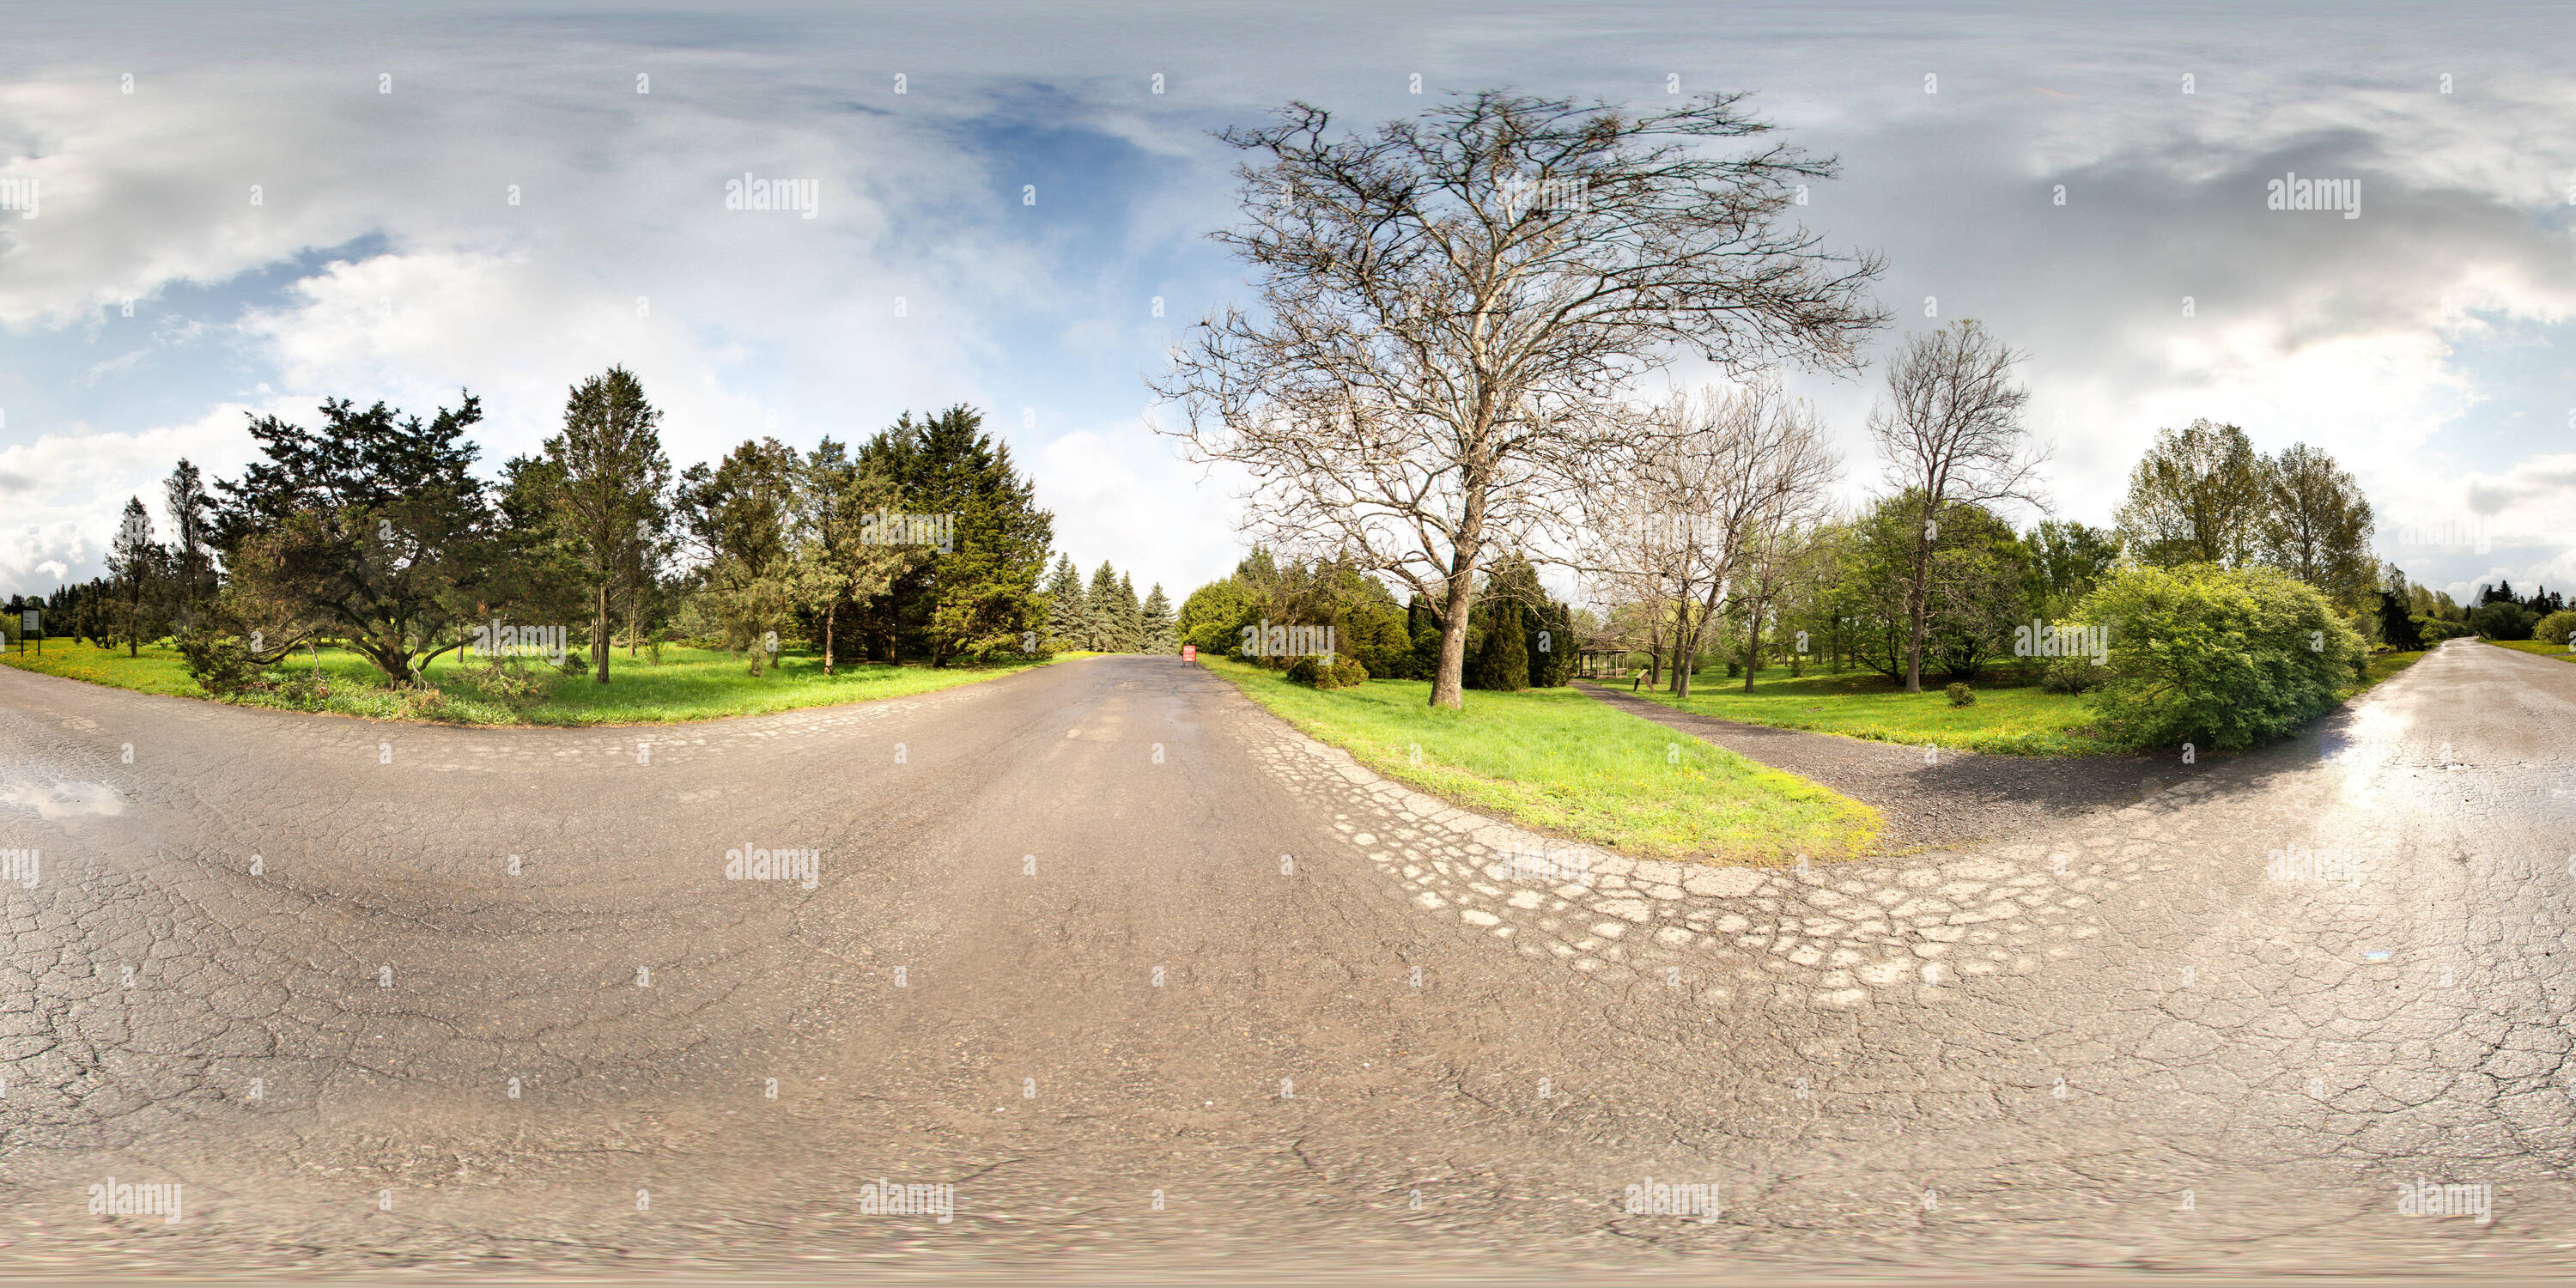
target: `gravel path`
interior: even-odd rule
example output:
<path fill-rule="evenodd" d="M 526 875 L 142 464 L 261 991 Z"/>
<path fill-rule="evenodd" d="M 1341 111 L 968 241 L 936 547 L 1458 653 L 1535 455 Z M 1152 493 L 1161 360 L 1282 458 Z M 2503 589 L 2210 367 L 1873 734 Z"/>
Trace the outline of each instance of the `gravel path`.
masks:
<path fill-rule="evenodd" d="M 1928 765 L 1925 748 L 1716 719 L 1686 712 L 1603 686 L 1577 682 L 1576 688 L 1610 705 L 1815 782 L 1879 809 L 1885 820 L 1880 849 L 1892 853 L 1943 850 L 2014 836 L 2051 822 L 2132 805 L 2199 771 L 2171 756 L 2014 757 L 1941 749 Z"/>

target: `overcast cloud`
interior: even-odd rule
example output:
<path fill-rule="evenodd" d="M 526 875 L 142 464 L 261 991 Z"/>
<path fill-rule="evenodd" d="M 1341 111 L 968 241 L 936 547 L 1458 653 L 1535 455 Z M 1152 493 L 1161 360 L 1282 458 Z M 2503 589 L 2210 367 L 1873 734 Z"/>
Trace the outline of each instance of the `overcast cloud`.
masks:
<path fill-rule="evenodd" d="M 2103 524 L 2154 429 L 2204 416 L 2243 424 L 2266 451 L 2306 440 L 2360 476 L 2382 518 L 2381 554 L 2458 595 L 2497 575 L 2576 590 L 2576 131 L 2576 83 L 2533 36 L 2564 24 L 2547 8 L 2380 10 L 1993 8 L 1942 18 L 1914 7 L 1174 6 L 1128 11 L 963 4 L 877 16 L 793 5 L 701 15 L 670 8 L 446 9 L 428 17 L 317 8 L 98 5 L 73 18 L 19 22 L 0 54 L 0 179 L 37 181 L 39 214 L 0 213 L 0 581 L 29 592 L 96 574 L 118 508 L 185 455 L 225 476 L 249 455 L 245 412 L 305 416 L 326 395 L 426 410 L 469 389 L 484 400 L 486 464 L 536 448 L 579 377 L 620 361 L 644 377 L 677 464 L 713 457 L 748 435 L 864 437 L 904 410 L 972 403 L 1034 475 L 1064 551 L 1182 595 L 1238 556 L 1231 494 L 1150 431 L 1146 384 L 1175 328 L 1250 291 L 1205 233 L 1232 214 L 1231 157 L 1207 133 L 1302 97 L 1360 124 L 1421 109 L 1440 91 L 1498 86 L 1652 106 L 1668 91 L 1748 90 L 1789 142 L 1844 160 L 1801 215 L 1835 245 L 1884 252 L 1888 334 L 1973 315 L 2027 353 L 2033 428 L 2057 443 L 2049 494 L 2058 514 Z M 1854 496 L 1877 478 L 1861 434 L 1876 373 L 1799 382 L 1844 440 Z M 2266 210 L 2265 183 L 2292 174 L 2359 182 L 2360 216 Z M 725 211 L 725 179 L 814 180 L 816 213 Z"/>

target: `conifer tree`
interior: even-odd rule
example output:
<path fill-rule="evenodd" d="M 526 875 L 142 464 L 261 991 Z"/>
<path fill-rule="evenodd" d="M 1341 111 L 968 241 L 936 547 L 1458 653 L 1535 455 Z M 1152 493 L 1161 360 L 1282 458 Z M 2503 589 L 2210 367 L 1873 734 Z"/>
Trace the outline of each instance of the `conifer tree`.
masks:
<path fill-rule="evenodd" d="M 1161 586 L 1155 582 L 1142 607 L 1145 634 L 1144 649 L 1147 653 L 1166 654 L 1178 651 L 1173 612 Z"/>
<path fill-rule="evenodd" d="M 1066 649 L 1084 649 L 1088 647 L 1088 632 L 1089 609 L 1080 572 L 1068 555 L 1060 554 L 1047 585 L 1047 612 L 1048 632 L 1056 647 Z"/>
<path fill-rule="evenodd" d="M 1483 647 L 1476 661 L 1473 688 L 1516 693 L 1529 687 L 1529 660 L 1521 610 L 1518 603 L 1507 599 L 1492 600 L 1492 614 L 1485 635 Z"/>
<path fill-rule="evenodd" d="M 1119 619 L 1116 611 L 1117 587 L 1116 573 L 1105 559 L 1092 576 L 1087 597 L 1091 609 L 1086 629 L 1087 647 L 1093 651 L 1109 653 L 1122 651 L 1119 641 Z"/>
<path fill-rule="evenodd" d="M 1145 649 L 1146 635 L 1143 611 L 1128 575 L 1122 572 L 1119 578 L 1116 609 L 1118 617 L 1118 633 L 1121 652 L 1141 652 Z"/>

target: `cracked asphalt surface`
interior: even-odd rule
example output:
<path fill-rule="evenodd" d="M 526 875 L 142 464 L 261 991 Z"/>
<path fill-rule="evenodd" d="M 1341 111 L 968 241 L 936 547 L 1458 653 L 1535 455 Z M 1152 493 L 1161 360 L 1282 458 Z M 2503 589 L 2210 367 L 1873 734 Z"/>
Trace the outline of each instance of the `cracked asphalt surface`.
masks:
<path fill-rule="evenodd" d="M 914 699 L 697 725 L 567 732 L 382 724 L 191 703 L 0 669 L 0 847 L 37 851 L 36 882 L 0 884 L 0 1273 L 332 1273 L 398 1269 L 1179 1276 L 1541 1277 L 1616 1269 L 1691 1277 L 2093 1271 L 2563 1273 L 2576 1246 L 2576 1078 L 2568 1017 L 2576 1002 L 2576 666 L 2458 641 L 2282 746 L 2168 772 L 2154 795 L 1969 848 L 1783 873 L 1638 864 L 1492 824 L 1382 780 L 1256 710 L 1221 679 L 1165 658 L 1086 659 Z M 182 1184 L 183 1217 L 91 1215 L 87 1186 L 107 1180 Z M 2492 1218 L 2400 1215 L 2400 1181 L 2489 1186 Z M 864 1212 L 862 1185 L 953 1184 L 954 1219 Z M 1717 1186 L 1713 1216 L 1630 1214 L 1623 1196 L 1648 1181 Z M 816 851 L 815 880 L 726 880 L 728 850 Z"/>

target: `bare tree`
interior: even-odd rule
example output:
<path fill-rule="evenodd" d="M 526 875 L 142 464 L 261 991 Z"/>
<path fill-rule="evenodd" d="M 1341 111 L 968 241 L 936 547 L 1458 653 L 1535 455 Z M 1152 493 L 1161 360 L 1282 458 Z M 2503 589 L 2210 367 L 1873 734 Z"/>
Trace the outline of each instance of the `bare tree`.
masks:
<path fill-rule="evenodd" d="M 1615 500 L 1595 512 L 1589 528 L 1614 535 L 1589 547 L 1586 557 L 1650 585 L 1659 624 L 1668 601 L 1673 615 L 1673 693 L 1686 698 L 1691 690 L 1691 664 L 1709 622 L 1718 619 L 1736 582 L 1748 543 L 1780 528 L 1810 525 L 1824 518 L 1827 491 L 1839 466 L 1810 407 L 1789 399 L 1770 381 L 1758 381 L 1729 389 L 1677 395 L 1649 415 L 1658 427 L 1642 460 L 1606 493 Z"/>
<path fill-rule="evenodd" d="M 1869 427 L 1886 462 L 1886 478 L 1894 488 L 1918 496 L 1903 593 L 1908 626 L 1906 692 L 1921 692 L 1921 664 L 1931 592 L 1931 568 L 1941 519 L 1952 506 L 2016 500 L 2037 501 L 2035 474 L 2049 452 L 2032 444 L 2019 420 L 2029 393 L 2011 381 L 2012 368 L 2024 358 L 1990 335 L 1975 320 L 1965 320 L 1928 334 L 1911 335 L 1887 371 L 1886 382 L 1891 405 L 1873 409 Z"/>
<path fill-rule="evenodd" d="M 1802 183 L 1831 176 L 1834 164 L 1778 145 L 1734 157 L 1702 155 L 1703 141 L 1759 137 L 1773 128 L 1739 110 L 1740 96 L 1711 96 L 1653 115 L 1491 91 L 1463 97 L 1364 137 L 1328 137 L 1328 113 L 1293 103 L 1275 124 L 1220 136 L 1264 161 L 1240 169 L 1246 224 L 1216 235 L 1262 274 L 1262 315 L 1212 314 L 1179 345 L 1157 393 L 1185 405 L 1193 457 L 1240 466 L 1252 477 L 1245 526 L 1285 550 L 1340 555 L 1425 595 L 1440 619 L 1443 640 L 1430 702 L 1459 707 L 1468 615 L 1477 574 L 1497 547 L 1537 548 L 1589 486 L 1620 469 L 1634 444 L 1602 410 L 1624 383 L 1686 351 L 1733 372 L 1779 357 L 1810 367 L 1851 368 L 1856 338 L 1883 319 L 1865 293 L 1879 260 L 1831 255 L 1785 217 Z"/>

